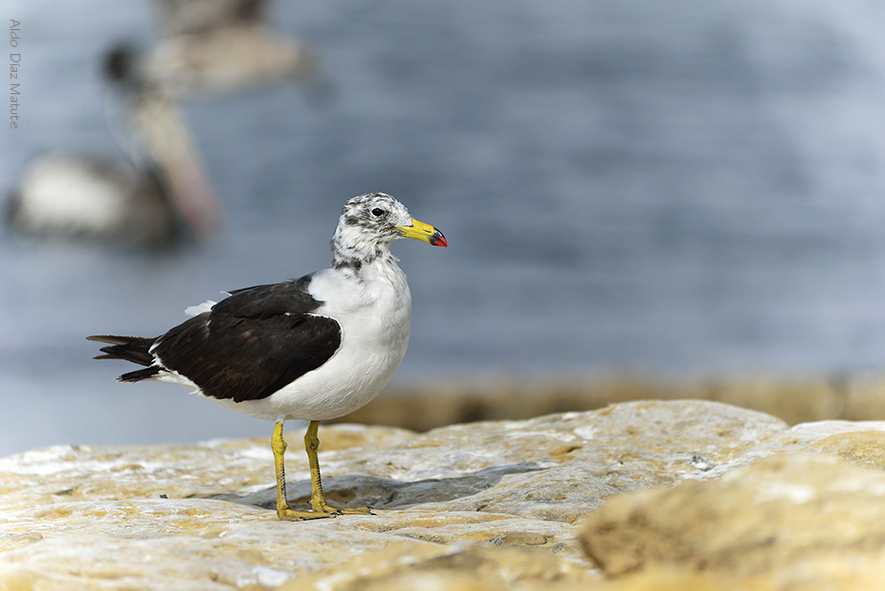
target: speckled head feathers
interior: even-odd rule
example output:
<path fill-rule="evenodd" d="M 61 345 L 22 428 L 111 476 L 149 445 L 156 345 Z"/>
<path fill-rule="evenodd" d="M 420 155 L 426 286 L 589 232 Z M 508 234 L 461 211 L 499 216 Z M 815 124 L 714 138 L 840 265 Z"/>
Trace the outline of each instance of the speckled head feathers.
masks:
<path fill-rule="evenodd" d="M 344 205 L 332 241 L 332 248 L 335 266 L 348 265 L 357 267 L 378 257 L 389 253 L 389 244 L 402 237 L 402 232 L 396 227 L 412 225 L 412 218 L 405 206 L 391 196 L 381 193 L 369 193 L 352 198 Z"/>

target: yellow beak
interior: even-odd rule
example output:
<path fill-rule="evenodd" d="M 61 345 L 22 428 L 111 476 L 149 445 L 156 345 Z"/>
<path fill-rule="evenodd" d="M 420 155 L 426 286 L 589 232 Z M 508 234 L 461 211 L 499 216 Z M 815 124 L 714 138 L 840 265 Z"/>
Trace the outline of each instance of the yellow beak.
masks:
<path fill-rule="evenodd" d="M 435 246 L 447 247 L 447 242 L 444 236 L 439 230 L 434 227 L 419 221 L 413 218 L 411 226 L 397 226 L 396 229 L 400 231 L 404 237 L 417 239 L 428 243 Z"/>

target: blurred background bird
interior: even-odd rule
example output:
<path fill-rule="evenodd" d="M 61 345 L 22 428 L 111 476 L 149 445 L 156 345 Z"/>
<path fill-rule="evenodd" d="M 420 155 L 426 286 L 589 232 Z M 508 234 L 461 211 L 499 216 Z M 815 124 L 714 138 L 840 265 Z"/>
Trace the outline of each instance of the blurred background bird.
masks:
<path fill-rule="evenodd" d="M 197 239 L 207 239 L 220 223 L 220 207 L 182 115 L 175 101 L 158 85 L 138 74 L 135 50 L 126 44 L 110 48 L 104 57 L 102 76 L 112 90 L 113 112 L 124 114 L 114 123 L 113 132 L 123 153 L 114 156 L 69 150 L 52 150 L 33 159 L 27 166 L 12 195 L 7 212 L 7 219 L 15 230 L 37 237 L 94 239 L 113 244 L 141 246 L 164 246 L 178 241 L 184 228 Z"/>
<path fill-rule="evenodd" d="M 143 64 L 146 77 L 158 84 L 170 95 L 179 99 L 201 97 L 251 88 L 288 79 L 300 82 L 309 92 L 318 93 L 329 85 L 307 44 L 293 36 L 281 33 L 267 23 L 267 3 L 263 0 L 156 0 L 155 5 L 159 14 L 161 36 Z"/>
<path fill-rule="evenodd" d="M 213 98 L 287 80 L 299 80 L 314 98 L 332 88 L 322 75 L 308 47 L 294 37 L 278 33 L 265 23 L 265 2 L 252 0 L 207 2 L 202 0 L 158 0 L 155 4 L 161 31 L 158 41 L 145 53 L 128 41 L 117 42 L 102 56 L 101 75 L 110 91 L 105 105 L 111 130 L 124 156 L 98 155 L 81 151 L 53 150 L 30 161 L 14 191 L 7 210 L 7 219 L 17 231 L 36 236 L 99 239 L 113 243 L 141 246 L 166 246 L 185 236 L 205 241 L 218 229 L 223 212 L 207 176 L 189 126 L 178 104 L 180 100 Z"/>

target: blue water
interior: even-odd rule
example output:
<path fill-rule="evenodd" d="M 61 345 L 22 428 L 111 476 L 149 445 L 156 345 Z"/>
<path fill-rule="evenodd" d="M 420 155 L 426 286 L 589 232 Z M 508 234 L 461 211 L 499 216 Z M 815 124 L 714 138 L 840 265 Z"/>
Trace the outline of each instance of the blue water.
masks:
<path fill-rule="evenodd" d="M 0 242 L 0 455 L 55 443 L 136 443 L 269 434 L 269 425 L 223 410 L 167 384 L 116 385 L 123 364 L 90 361 L 96 349 L 82 337 L 94 333 L 158 334 L 184 318 L 183 309 L 228 289 L 298 276 L 329 264 L 328 242 L 344 200 L 377 189 L 400 198 L 417 218 L 442 228 L 450 242 L 447 251 L 409 240 L 393 247 L 410 279 L 414 302 L 411 348 L 395 380 L 401 384 L 454 377 L 580 375 L 613 368 L 671 373 L 736 371 L 831 372 L 885 369 L 885 8 L 873 1 L 738 0 L 734 2 L 582 0 L 400 2 L 307 0 L 273 6 L 274 25 L 310 41 L 337 88 L 333 100 L 313 101 L 292 83 L 186 105 L 185 111 L 227 215 L 223 232 L 209 243 L 156 255 L 84 244 L 40 243 L 2 232 Z M 125 37 L 149 45 L 155 35 L 150 5 L 94 0 L 69 5 L 45 0 L 0 1 L 0 23 L 22 21 L 22 127 L 0 127 L 0 190 L 9 191 L 29 157 L 57 146 L 115 155 L 119 149 L 106 123 L 106 97 L 97 72 L 98 55 L 112 42 Z"/>

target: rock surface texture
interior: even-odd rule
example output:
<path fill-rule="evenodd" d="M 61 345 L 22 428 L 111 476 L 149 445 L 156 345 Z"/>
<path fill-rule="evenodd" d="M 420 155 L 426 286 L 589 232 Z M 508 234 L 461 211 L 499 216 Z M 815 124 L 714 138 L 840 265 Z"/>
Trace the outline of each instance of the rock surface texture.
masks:
<path fill-rule="evenodd" d="M 421 434 L 393 428 L 338 425 L 321 427 L 321 462 L 328 499 L 342 506 L 373 505 L 377 514 L 295 523 L 276 521 L 271 448 L 265 440 L 222 440 L 187 446 L 114 447 L 51 447 L 0 459 L 0 590 L 237 589 L 410 590 L 737 589 L 885 589 L 885 423 L 829 421 L 791 426 L 769 415 L 708 401 L 625 402 L 598 411 L 550 415 L 529 420 L 452 425 Z M 290 501 L 306 506 L 309 490 L 306 458 L 298 452 L 301 433 L 293 432 L 287 461 Z"/>

